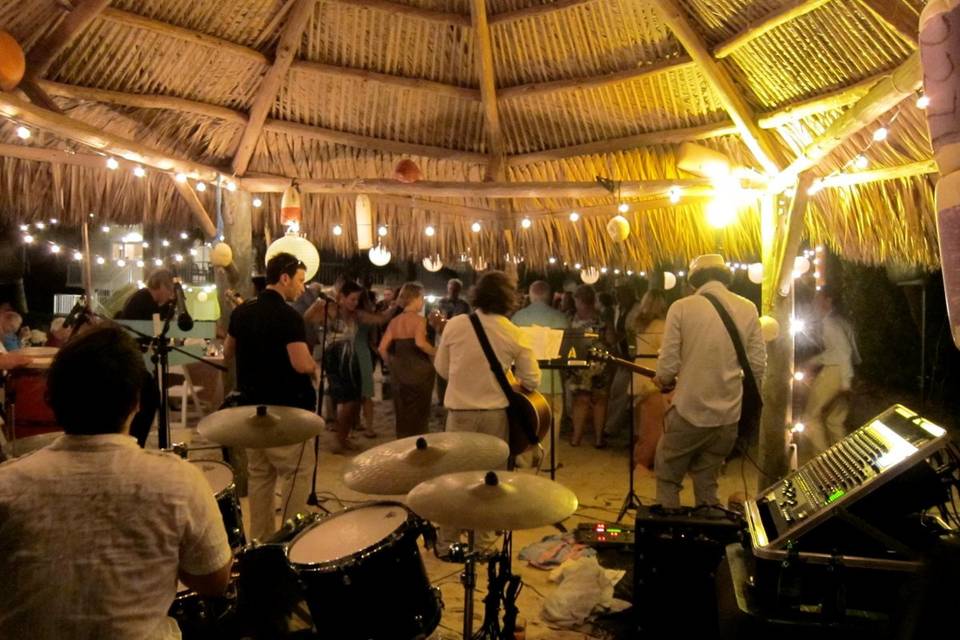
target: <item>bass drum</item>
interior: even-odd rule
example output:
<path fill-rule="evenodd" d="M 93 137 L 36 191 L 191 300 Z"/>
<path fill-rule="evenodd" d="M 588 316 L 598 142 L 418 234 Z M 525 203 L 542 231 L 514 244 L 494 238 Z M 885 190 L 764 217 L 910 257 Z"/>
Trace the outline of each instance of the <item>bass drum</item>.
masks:
<path fill-rule="evenodd" d="M 402 640 L 427 637 L 439 624 L 442 606 L 439 591 L 430 585 L 416 540 L 430 527 L 399 502 L 376 502 L 350 508 L 309 525 L 286 546 L 288 564 L 298 577 L 320 637 L 339 640 Z"/>

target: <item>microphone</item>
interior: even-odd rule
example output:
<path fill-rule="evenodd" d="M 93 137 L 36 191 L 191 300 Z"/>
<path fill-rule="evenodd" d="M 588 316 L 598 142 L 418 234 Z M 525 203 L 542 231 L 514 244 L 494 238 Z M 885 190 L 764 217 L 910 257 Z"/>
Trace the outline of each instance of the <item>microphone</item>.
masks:
<path fill-rule="evenodd" d="M 185 297 L 180 280 L 174 280 L 174 286 L 176 301 L 177 327 L 182 331 L 191 331 L 194 325 L 194 322 L 187 309 Z"/>
<path fill-rule="evenodd" d="M 68 328 L 73 326 L 78 323 L 78 322 L 85 313 L 86 309 L 86 302 L 85 297 L 81 296 L 77 301 L 64 320 L 63 327 Z"/>
<path fill-rule="evenodd" d="M 322 291 L 317 291 L 317 297 L 323 300 L 328 303 L 337 305 L 337 301 L 332 297 Z"/>

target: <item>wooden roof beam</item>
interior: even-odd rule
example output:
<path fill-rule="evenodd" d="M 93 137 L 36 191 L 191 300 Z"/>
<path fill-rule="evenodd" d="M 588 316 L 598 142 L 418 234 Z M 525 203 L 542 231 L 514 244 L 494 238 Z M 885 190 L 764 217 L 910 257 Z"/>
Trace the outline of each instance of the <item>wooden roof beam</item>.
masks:
<path fill-rule="evenodd" d="M 233 160 L 232 167 L 235 175 L 243 175 L 246 171 L 266 119 L 275 102 L 279 88 L 286 76 L 291 64 L 301 45 L 302 35 L 316 4 L 315 0 L 296 0 L 296 3 L 289 11 L 285 25 L 278 42 L 273 63 L 263 78 L 249 113 L 249 120 L 245 128 Z"/>
<path fill-rule="evenodd" d="M 187 205 L 193 216 L 207 238 L 214 238 L 217 234 L 217 229 L 196 192 L 188 183 L 177 181 L 174 175 L 168 174 L 169 179 L 181 197 Z"/>
<path fill-rule="evenodd" d="M 682 56 L 677 58 L 659 61 L 653 64 L 597 76 L 574 78 L 524 84 L 498 89 L 498 99 L 502 101 L 527 97 L 538 97 L 564 91 L 596 89 L 615 84 L 628 82 L 667 72 L 682 70 L 696 65 L 688 56 Z"/>
<path fill-rule="evenodd" d="M 719 59 L 729 56 L 737 50 L 777 28 L 797 18 L 813 11 L 830 2 L 830 0 L 787 0 L 779 8 L 760 19 L 752 23 L 743 31 L 717 45 L 714 49 L 714 56 Z"/>
<path fill-rule="evenodd" d="M 916 52 L 884 78 L 875 84 L 869 92 L 840 117 L 834 121 L 825 133 L 805 148 L 802 154 L 781 173 L 777 180 L 777 184 L 786 186 L 796 180 L 797 176 L 814 166 L 820 160 L 862 129 L 870 125 L 885 113 L 916 92 L 922 84 L 922 74 L 919 52 Z"/>
<path fill-rule="evenodd" d="M 759 117 L 758 122 L 759 126 L 764 129 L 774 129 L 806 117 L 850 106 L 866 95 L 873 86 L 889 74 L 885 73 L 869 77 L 854 84 L 823 95 L 786 105 L 774 111 L 767 112 Z"/>
<path fill-rule="evenodd" d="M 9 93 L 0 92 L 0 115 L 8 117 L 25 124 L 44 130 L 108 154 L 133 161 L 162 171 L 173 172 L 181 172 L 198 179 L 215 180 L 220 173 L 215 167 L 172 156 L 156 150 L 142 144 L 110 133 L 67 116 L 57 113 L 22 100 Z"/>
<path fill-rule="evenodd" d="M 492 45 L 486 10 L 486 0 L 471 0 L 471 17 L 477 42 L 476 55 L 476 62 L 480 84 L 480 90 L 483 107 L 488 150 L 491 157 L 487 169 L 486 180 L 502 179 L 505 169 L 504 161 L 505 149 L 497 102 L 497 98 L 492 51 Z"/>
<path fill-rule="evenodd" d="M 35 78 L 44 76 L 53 62 L 97 16 L 101 14 L 111 0 L 80 0 L 55 28 L 42 40 L 32 47 L 28 56 L 26 65 L 28 74 Z"/>
<path fill-rule="evenodd" d="M 825 188 L 838 188 L 896 179 L 920 176 L 939 173 L 939 168 L 935 159 L 931 159 L 907 164 L 853 173 L 843 173 L 831 175 L 820 179 L 819 184 Z"/>
<path fill-rule="evenodd" d="M 424 79 L 406 77 L 353 68 L 301 60 L 295 60 L 291 66 L 291 71 L 340 78 L 367 83 L 374 83 L 397 88 L 425 91 L 444 96 L 475 101 L 481 101 L 481 92 L 477 89 L 452 85 Z"/>
<path fill-rule="evenodd" d="M 385 12 L 391 15 L 409 17 L 467 28 L 471 26 L 470 16 L 458 13 L 437 11 L 394 2 L 387 0 L 331 0 L 337 3 L 362 8 L 367 8 Z"/>
<path fill-rule="evenodd" d="M 712 57 L 700 35 L 695 31 L 680 7 L 675 0 L 658 0 L 654 5 L 661 17 L 691 57 L 699 66 L 705 77 L 714 89 L 724 107 L 736 125 L 744 142 L 767 173 L 777 173 L 784 162 L 783 153 L 769 134 L 758 126 L 745 99 L 741 96 L 730 74 Z"/>
<path fill-rule="evenodd" d="M 919 33 L 919 15 L 901 0 L 856 0 L 864 9 L 876 19 L 889 27 L 898 38 L 913 49 L 918 49 Z"/>
<path fill-rule="evenodd" d="M 489 23 L 491 26 L 513 22 L 520 20 L 548 15 L 552 13 L 591 4 L 598 0 L 556 0 L 550 3 L 531 6 L 526 8 L 494 14 L 489 17 Z"/>
<path fill-rule="evenodd" d="M 390 179 L 367 179 L 337 180 L 297 178 L 297 184 L 301 193 L 339 194 L 369 194 L 462 199 L 478 198 L 501 199 L 572 198 L 613 198 L 612 194 L 597 182 L 450 182 L 420 181 L 409 184 Z M 709 179 L 678 179 L 674 180 L 624 181 L 620 186 L 620 195 L 625 198 L 655 197 L 668 194 L 671 189 L 676 187 L 690 194 L 702 193 L 713 188 Z M 268 177 L 242 178 L 240 182 L 244 189 L 253 192 L 282 192 L 291 184 L 290 178 Z"/>

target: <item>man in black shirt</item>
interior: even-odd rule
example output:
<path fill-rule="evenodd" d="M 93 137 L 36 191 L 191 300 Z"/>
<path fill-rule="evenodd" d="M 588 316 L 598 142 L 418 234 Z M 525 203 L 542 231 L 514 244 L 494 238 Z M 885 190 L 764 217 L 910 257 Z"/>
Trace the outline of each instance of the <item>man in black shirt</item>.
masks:
<path fill-rule="evenodd" d="M 316 395 L 312 379 L 317 367 L 307 345 L 303 318 L 287 303 L 295 300 L 304 292 L 305 266 L 293 254 L 279 253 L 266 264 L 266 289 L 256 298 L 240 305 L 233 311 L 224 348 L 224 358 L 236 360 L 237 386 L 243 404 L 261 404 L 290 406 L 316 411 Z M 262 539 L 277 530 L 274 510 L 275 484 L 279 483 L 283 507 L 282 519 L 305 509 L 309 490 L 309 478 L 313 463 L 313 452 L 306 442 L 300 444 L 247 451 L 252 538 Z"/>
<path fill-rule="evenodd" d="M 173 276 L 167 269 L 159 269 L 148 277 L 145 288 L 138 290 L 128 298 L 123 308 L 115 317 L 118 319 L 151 321 L 154 314 L 159 314 L 162 319 L 173 313 L 173 304 L 175 297 Z M 160 403 L 160 395 L 157 381 L 153 374 L 147 369 L 141 386 L 139 410 L 135 415 L 130 428 L 130 434 L 136 438 L 140 446 L 144 447 Z"/>

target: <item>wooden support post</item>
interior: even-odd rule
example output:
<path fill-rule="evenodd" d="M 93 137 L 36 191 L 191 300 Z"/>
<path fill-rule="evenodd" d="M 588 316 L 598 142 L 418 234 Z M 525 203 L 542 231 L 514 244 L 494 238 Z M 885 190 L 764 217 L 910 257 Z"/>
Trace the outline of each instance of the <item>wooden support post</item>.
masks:
<path fill-rule="evenodd" d="M 224 240 L 232 249 L 235 271 L 217 268 L 215 276 L 218 289 L 218 299 L 221 309 L 220 326 L 225 332 L 229 324 L 230 311 L 233 305 L 225 299 L 226 288 L 232 288 L 247 300 L 253 296 L 253 286 L 251 276 L 253 268 L 252 219 L 252 194 L 239 190 L 231 192 L 224 189 L 222 207 Z"/>
<path fill-rule="evenodd" d="M 505 150 L 497 102 L 491 39 L 486 10 L 486 0 L 471 0 L 471 17 L 476 39 L 476 59 L 477 69 L 480 80 L 481 99 L 483 106 L 488 146 L 488 152 L 491 156 L 486 175 L 486 180 L 502 180 L 505 174 L 505 165 L 504 160 Z"/>

